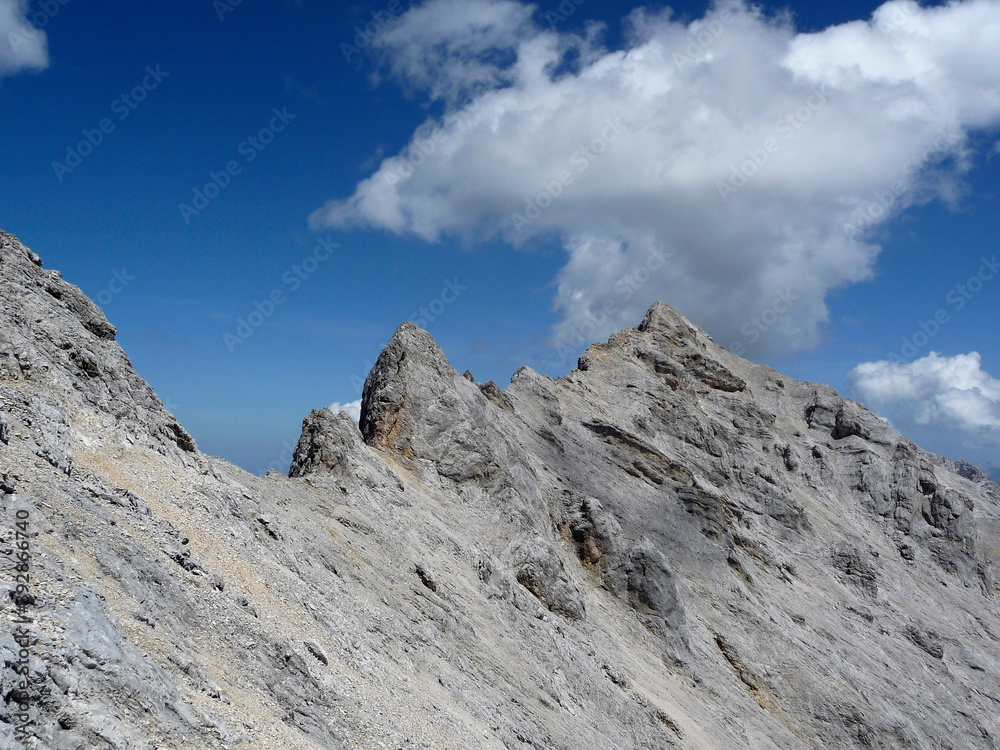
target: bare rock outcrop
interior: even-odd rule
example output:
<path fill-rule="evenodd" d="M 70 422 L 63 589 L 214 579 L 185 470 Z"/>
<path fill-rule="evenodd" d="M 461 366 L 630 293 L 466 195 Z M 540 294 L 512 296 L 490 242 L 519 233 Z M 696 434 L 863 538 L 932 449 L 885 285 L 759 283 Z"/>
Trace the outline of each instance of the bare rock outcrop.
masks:
<path fill-rule="evenodd" d="M 35 397 L 46 401 L 63 402 L 87 411 L 103 428 L 115 433 L 120 441 L 144 441 L 159 451 L 197 452 L 195 442 L 166 409 L 152 389 L 135 373 L 129 360 L 115 340 L 116 330 L 100 310 L 78 288 L 62 280 L 60 272 L 43 270 L 41 260 L 12 236 L 0 231 L 0 300 L 4 321 L 0 333 L 0 380 L 25 384 L 19 391 L 37 391 Z M 29 402 L 13 396 L 7 410 L 19 414 L 38 413 Z M 52 452 L 43 444 L 42 451 Z"/>
<path fill-rule="evenodd" d="M 574 371 L 556 380 L 522 367 L 505 389 L 458 373 L 429 334 L 407 322 L 396 331 L 366 380 L 360 426 L 323 408 L 307 415 L 288 475 L 257 477 L 202 453 L 127 361 L 104 314 L 12 237 L 0 233 L 0 593 L 7 625 L 0 635 L 0 747 L 20 747 L 16 728 L 25 721 L 39 748 L 561 748 L 997 748 L 1000 743 L 1000 600 L 1000 489 L 974 467 L 929 454 L 829 387 L 794 380 L 734 356 L 667 305 L 654 305 L 639 325 L 589 348 Z M 17 589 L 19 542 L 28 539 L 32 584 Z M 25 649 L 30 680 L 18 674 Z"/>

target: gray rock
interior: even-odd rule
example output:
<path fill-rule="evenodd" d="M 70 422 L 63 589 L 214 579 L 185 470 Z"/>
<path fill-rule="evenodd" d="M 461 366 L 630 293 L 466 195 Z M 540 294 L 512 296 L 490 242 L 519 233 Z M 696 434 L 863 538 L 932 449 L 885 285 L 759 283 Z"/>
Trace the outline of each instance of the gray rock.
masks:
<path fill-rule="evenodd" d="M 325 666 L 329 665 L 329 658 L 319 643 L 311 639 L 304 642 L 306 648 L 319 662 Z"/>
<path fill-rule="evenodd" d="M 848 542 L 844 541 L 836 544 L 833 551 L 832 562 L 834 568 L 844 574 L 844 579 L 852 585 L 856 586 L 868 597 L 875 598 L 878 592 L 877 579 L 877 570 L 869 554 Z"/>
<path fill-rule="evenodd" d="M 118 442 L 131 438 L 159 452 L 196 452 L 196 445 L 148 385 L 134 371 L 128 358 L 115 341 L 116 330 L 96 305 L 76 287 L 64 281 L 58 273 L 43 270 L 35 255 L 12 236 L 0 231 L 0 295 L 6 304 L 0 329 L 0 380 L 31 382 L 38 381 L 35 395 L 59 411 L 68 414 L 82 409 L 100 421 L 102 430 L 110 431 Z M 9 399 L 8 412 L 17 411 L 20 393 Z"/>
<path fill-rule="evenodd" d="M 906 637 L 917 646 L 936 659 L 942 659 L 944 655 L 944 648 L 940 636 L 935 632 L 931 630 L 927 630 L 914 626 L 910 626 L 905 630 Z"/>
<path fill-rule="evenodd" d="M 335 415 L 329 408 L 314 411 L 304 420 L 301 436 L 295 449 L 289 473 L 289 477 L 302 477 L 316 472 L 333 473 L 348 475 L 359 467 L 358 453 L 365 451 L 357 426 L 345 412 Z"/>
<path fill-rule="evenodd" d="M 523 367 L 506 387 L 475 383 L 455 370 L 430 335 L 408 323 L 398 329 L 367 378 L 360 425 L 321 409 L 308 415 L 288 473 L 257 477 L 203 454 L 128 363 L 102 313 L 12 237 L 0 233 L 0 402 L 11 429 L 1 454 L 6 507 L 29 509 L 32 557 L 30 690 L 15 687 L 18 644 L 0 632 L 0 693 L 26 701 L 41 747 L 61 748 L 596 748 L 997 748 L 1000 658 L 1000 488 L 969 466 L 927 453 L 827 386 L 795 381 L 730 354 L 665 304 L 653 306 L 639 325 L 587 350 L 577 369 L 555 380 Z M 16 598 L 14 556 L 0 555 L 0 595 Z M 14 746 L 10 701 L 0 702 L 0 747 Z M 12 553 L 13 514 L 0 518 L 0 551 Z"/>
<path fill-rule="evenodd" d="M 70 437 L 70 431 L 64 415 L 59 409 L 35 397 L 31 404 L 31 411 L 34 416 L 33 425 L 38 432 L 37 445 L 34 452 L 53 466 L 68 475 L 72 471 L 73 454 Z"/>
<path fill-rule="evenodd" d="M 544 539 L 534 538 L 516 545 L 509 553 L 516 571 L 515 577 L 518 583 L 530 592 L 549 610 L 572 620 L 584 620 L 586 613 L 584 601 L 570 579 L 556 550 Z"/>
<path fill-rule="evenodd" d="M 665 557 L 647 538 L 643 538 L 635 547 L 631 553 L 628 575 L 628 589 L 640 611 L 647 608 L 666 621 L 673 630 L 680 631 L 684 624 L 684 613 L 674 579 Z"/>

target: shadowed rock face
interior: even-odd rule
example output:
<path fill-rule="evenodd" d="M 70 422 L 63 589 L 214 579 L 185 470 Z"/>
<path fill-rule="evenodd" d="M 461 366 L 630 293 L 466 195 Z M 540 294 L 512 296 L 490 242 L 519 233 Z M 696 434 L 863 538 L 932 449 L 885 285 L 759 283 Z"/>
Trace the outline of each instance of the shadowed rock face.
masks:
<path fill-rule="evenodd" d="M 573 372 L 555 381 L 523 367 L 505 389 L 458 374 L 428 333 L 404 323 L 389 342 L 366 381 L 360 425 L 324 409 L 307 416 L 288 476 L 255 477 L 200 451 L 128 363 L 102 313 L 9 235 L 0 235 L 0 464 L 4 509 L 0 546 L 12 549 L 16 508 L 31 512 L 33 575 L 30 596 L 16 591 L 13 555 L 0 556 L 0 583 L 31 615 L 32 682 L 20 688 L 13 628 L 0 633 L 0 747 L 12 746 L 18 704 L 28 705 L 39 747 L 64 748 L 718 748 L 996 748 L 1000 743 L 1000 601 L 1000 490 L 973 466 L 930 455 L 827 386 L 799 382 L 731 355 L 666 305 L 654 305 L 640 324 L 588 349 Z"/>

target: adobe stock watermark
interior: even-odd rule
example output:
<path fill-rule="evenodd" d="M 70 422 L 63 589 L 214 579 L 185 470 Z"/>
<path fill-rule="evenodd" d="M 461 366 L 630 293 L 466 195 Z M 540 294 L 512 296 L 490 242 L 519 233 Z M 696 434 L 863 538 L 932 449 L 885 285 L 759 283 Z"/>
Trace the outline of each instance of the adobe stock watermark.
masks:
<path fill-rule="evenodd" d="M 453 280 L 444 279 L 442 292 L 434 299 L 425 305 L 421 306 L 411 314 L 410 321 L 419 327 L 425 329 L 445 312 L 446 308 L 455 302 L 468 287 L 460 283 L 456 276 Z"/>
<path fill-rule="evenodd" d="M 1000 273 L 1000 264 L 995 253 L 991 258 L 983 256 L 978 270 L 962 283 L 956 285 L 949 290 L 944 299 L 946 305 L 937 309 L 932 317 L 926 320 L 918 320 L 917 329 L 910 334 L 901 338 L 900 350 L 887 354 L 886 359 L 896 364 L 906 363 L 916 358 L 920 351 L 929 344 L 938 333 L 953 320 L 953 315 L 964 309 L 974 297 L 982 291 L 984 287 Z"/>
<path fill-rule="evenodd" d="M 562 0 L 555 10 L 546 11 L 542 14 L 542 18 L 552 27 L 559 23 L 565 22 L 568 18 L 574 14 L 578 7 L 582 5 L 586 0 Z"/>
<path fill-rule="evenodd" d="M 22 48 L 32 43 L 40 33 L 59 12 L 62 7 L 68 5 L 71 0 L 40 0 L 37 4 L 38 10 L 32 13 L 29 19 L 31 25 L 24 25 L 15 31 L 8 32 L 7 41 L 15 55 L 19 55 Z"/>
<path fill-rule="evenodd" d="M 622 303 L 626 302 L 654 277 L 656 271 L 664 267 L 671 254 L 662 247 L 655 249 L 651 249 L 646 259 L 634 270 L 618 278 L 613 285 L 614 294 L 605 298 L 598 309 L 596 314 L 589 309 L 586 314 L 587 320 L 568 330 L 562 329 L 554 345 L 557 350 L 560 366 L 573 356 L 574 350 L 582 345 L 592 343 L 600 328 L 608 321 L 609 317 L 618 311 Z"/>
<path fill-rule="evenodd" d="M 908 30 L 915 14 L 921 9 L 920 5 L 915 2 L 902 3 L 894 4 L 891 17 L 884 19 L 880 19 L 880 21 L 885 21 L 887 26 Z"/>
<path fill-rule="evenodd" d="M 363 50 L 369 47 L 390 22 L 401 15 L 404 9 L 401 0 L 390 0 L 385 9 L 378 11 L 371 11 L 372 21 L 367 23 L 363 28 L 358 26 L 354 27 L 355 35 L 352 40 L 355 44 L 341 43 L 340 48 L 347 62 L 350 63 L 353 56 L 362 54 Z"/>
<path fill-rule="evenodd" d="M 117 127 L 116 123 L 110 116 L 100 119 L 95 128 L 81 131 L 83 138 L 77 144 L 67 146 L 65 159 L 61 161 L 52 161 L 52 167 L 58 182 L 62 184 L 66 175 L 70 174 L 84 162 L 105 140 Z M 120 123 L 126 120 L 131 114 L 170 74 L 161 70 L 161 65 L 147 66 L 145 70 L 146 74 L 138 84 L 112 101 L 110 105 L 111 112 Z"/>
<path fill-rule="evenodd" d="M 391 168 L 384 171 L 384 178 L 391 187 L 408 181 L 416 172 L 439 147 L 474 124 L 475 120 L 464 109 L 446 114 L 440 123 L 428 121 L 423 123 L 418 127 L 406 149 L 396 157 L 390 161 Z M 476 99 L 486 91 L 496 87 L 497 81 L 492 77 L 479 77 L 474 83 L 469 93 L 470 98 Z"/>
<path fill-rule="evenodd" d="M 134 281 L 136 277 L 129 275 L 124 267 L 119 271 L 112 271 L 112 277 L 104 287 L 91 298 L 102 308 L 111 304 L 115 297 L 124 292 L 130 282 Z"/>
<path fill-rule="evenodd" d="M 421 305 L 409 315 L 408 321 L 427 331 L 431 324 L 443 316 L 449 307 L 457 301 L 462 294 L 468 290 L 468 286 L 461 283 L 457 276 L 452 279 L 443 279 L 441 292 L 434 299 Z M 366 359 L 362 363 L 363 372 L 352 374 L 349 379 L 351 391 L 360 398 L 363 393 L 364 385 L 368 374 L 375 365 L 374 361 Z"/>
<path fill-rule="evenodd" d="M 244 166 L 252 163 L 265 151 L 279 133 L 283 132 L 290 123 L 296 119 L 297 115 L 289 113 L 287 106 L 279 110 L 275 108 L 271 110 L 273 114 L 268 125 L 261 128 L 256 134 L 248 136 L 236 149 L 239 159 L 231 159 L 217 171 L 211 169 L 208 173 L 208 180 L 203 186 L 193 188 L 191 203 L 178 203 L 178 210 L 185 224 L 190 224 L 194 218 L 198 216 L 231 184 L 232 180 L 243 172 Z"/>
<path fill-rule="evenodd" d="M 213 0 L 212 6 L 215 11 L 220 22 L 225 20 L 226 15 L 235 11 L 243 2 L 243 0 Z"/>
<path fill-rule="evenodd" d="M 409 180 L 417 170 L 421 166 L 436 152 L 439 147 L 470 125 L 471 120 L 465 111 L 448 114 L 441 124 L 426 122 L 418 127 L 406 149 L 392 160 L 390 169 L 385 171 L 384 178 L 390 186 L 397 186 Z"/>
<path fill-rule="evenodd" d="M 253 305 L 254 309 L 245 315 L 237 318 L 234 331 L 223 333 L 223 341 L 230 353 L 234 353 L 239 346 L 243 344 L 273 316 L 277 309 L 288 301 L 290 294 L 298 291 L 307 280 L 317 272 L 321 265 L 331 257 L 340 244 L 332 242 L 327 237 L 318 239 L 317 244 L 312 253 L 285 271 L 281 277 L 281 285 L 274 288 L 262 301 L 254 300 Z"/>
<path fill-rule="evenodd" d="M 706 23 L 700 23 L 697 29 L 688 29 L 691 40 L 685 47 L 683 52 L 675 52 L 672 59 L 676 68 L 682 70 L 696 66 L 703 53 L 710 48 L 723 33 L 728 25 L 734 20 L 735 14 L 732 9 L 727 7 L 720 13 Z"/>
<path fill-rule="evenodd" d="M 175 414 L 177 410 L 181 407 L 181 405 L 173 401 L 169 394 L 164 394 L 162 398 L 162 402 L 165 409 L 172 414 Z"/>
<path fill-rule="evenodd" d="M 915 186 L 917 173 L 929 164 L 935 164 L 945 159 L 964 138 L 963 131 L 951 125 L 939 130 L 933 143 L 919 155 L 910 159 L 903 168 L 901 176 L 889 184 L 887 189 L 874 191 L 873 200 L 866 205 L 855 210 L 842 227 L 848 239 L 855 241 L 862 237 L 865 232 L 886 217 L 894 205 Z"/>
<path fill-rule="evenodd" d="M 360 374 L 356 373 L 349 378 L 351 385 L 352 392 L 356 394 L 359 399 L 363 396 L 363 392 L 368 373 L 372 370 L 376 362 L 366 358 L 362 363 L 363 370 Z"/>
<path fill-rule="evenodd" d="M 747 159 L 738 164 L 731 164 L 730 179 L 716 181 L 716 187 L 722 201 L 727 202 L 730 197 L 748 183 L 753 176 L 781 149 L 783 141 L 787 141 L 812 119 L 815 114 L 828 102 L 826 84 L 822 84 L 818 87 L 810 87 L 811 94 L 803 104 L 779 118 L 774 125 L 775 136 L 766 138 L 758 147 L 747 149 Z"/>
<path fill-rule="evenodd" d="M 292 462 L 297 444 L 284 439 L 282 442 L 282 449 L 275 460 L 271 461 L 263 471 L 258 471 L 259 475 L 263 475 L 272 470 L 276 471 L 283 474 L 286 474 Z"/>
<path fill-rule="evenodd" d="M 800 298 L 790 287 L 779 292 L 768 306 L 758 314 L 752 317 L 741 327 L 740 331 L 744 338 L 748 340 L 750 344 L 754 344 L 783 317 L 789 312 Z M 742 340 L 732 343 L 728 350 L 737 355 L 742 355 L 746 350 L 746 344 Z"/>
<path fill-rule="evenodd" d="M 572 184 L 579 175 L 584 173 L 624 132 L 620 117 L 606 119 L 604 129 L 600 135 L 594 138 L 586 145 L 576 150 L 570 155 L 567 167 L 562 169 L 550 180 L 543 182 L 538 193 L 525 199 L 525 207 L 523 212 L 513 212 L 509 218 L 518 235 L 522 234 L 525 228 L 530 225 L 563 194 L 565 188 Z"/>

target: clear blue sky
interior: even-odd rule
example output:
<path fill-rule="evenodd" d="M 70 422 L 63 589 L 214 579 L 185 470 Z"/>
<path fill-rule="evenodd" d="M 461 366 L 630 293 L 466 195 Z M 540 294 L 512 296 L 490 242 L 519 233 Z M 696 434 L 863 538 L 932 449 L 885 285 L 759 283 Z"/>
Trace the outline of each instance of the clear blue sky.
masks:
<path fill-rule="evenodd" d="M 282 470 L 308 410 L 360 398 L 360 382 L 399 322 L 420 316 L 457 368 L 504 385 L 523 363 L 555 377 L 567 372 L 583 347 L 571 342 L 572 357 L 553 342 L 606 296 L 607 277 L 645 243 L 668 245 L 670 260 L 653 272 L 689 280 L 648 282 L 597 334 L 638 321 L 635 311 L 659 298 L 680 308 L 725 345 L 744 344 L 747 355 L 802 378 L 826 382 L 866 400 L 930 449 L 1000 466 L 1000 395 L 994 392 L 1000 372 L 1000 274 L 958 307 L 954 294 L 998 249 L 1000 155 L 993 153 L 1000 113 L 950 103 L 962 140 L 917 170 L 918 179 L 857 242 L 882 249 L 847 268 L 848 239 L 818 240 L 847 196 L 876 196 L 893 182 L 908 149 L 926 153 L 927 134 L 943 122 L 920 114 L 885 132 L 845 126 L 867 116 L 889 119 L 921 96 L 938 103 L 941 90 L 919 79 L 915 94 L 899 94 L 901 73 L 863 70 L 868 100 L 836 76 L 798 134 L 728 202 L 718 200 L 716 177 L 688 201 L 675 172 L 649 189 L 635 187 L 627 149 L 640 153 L 689 124 L 706 101 L 749 137 L 734 153 L 758 152 L 779 115 L 835 64 L 848 71 L 856 43 L 789 45 L 789 37 L 871 17 L 877 3 L 795 3 L 790 8 L 795 29 L 774 42 L 774 50 L 800 50 L 796 70 L 815 79 L 779 75 L 778 57 L 739 85 L 713 71 L 723 58 L 772 54 L 752 40 L 780 26 L 781 6 L 765 6 L 766 17 L 695 43 L 704 75 L 666 58 L 683 75 L 642 68 L 642 93 L 609 106 L 635 120 L 604 160 L 577 181 L 524 237 L 491 214 L 499 188 L 518 177 L 495 166 L 525 164 L 524 170 L 593 141 L 562 135 L 607 93 L 587 88 L 583 68 L 597 60 L 622 66 L 621 51 L 653 43 L 684 54 L 676 34 L 710 10 L 704 3 L 674 3 L 672 21 L 650 15 L 627 33 L 621 20 L 633 7 L 609 2 L 538 3 L 533 15 L 517 3 L 481 0 L 466 7 L 498 14 L 497 33 L 438 60 L 426 56 L 447 31 L 439 13 L 402 15 L 403 5 L 244 0 L 230 10 L 210 0 L 171 3 L 29 3 L 47 41 L 47 57 L 32 68 L 0 52 L 0 223 L 102 305 L 133 363 L 206 450 L 260 473 L 277 461 Z M 366 198 L 366 184 L 427 119 L 497 104 L 485 93 L 461 89 L 455 71 L 471 70 L 470 61 L 484 64 L 521 98 L 502 118 L 446 158 L 447 141 L 390 200 Z M 557 40 L 571 50 L 563 69 L 537 85 L 515 77 L 503 55 L 529 57 L 505 36 Z M 925 53 L 948 74 L 942 89 L 972 101 L 1000 88 L 995 49 L 984 71 L 932 46 Z M 720 124 L 717 147 L 696 133 L 682 152 L 724 179 L 741 157 L 721 155 L 734 141 Z M 734 204 L 770 228 L 744 243 L 741 225 L 706 251 L 698 237 Z M 757 341 L 745 328 L 792 277 L 802 298 Z M 851 371 L 894 353 L 942 308 L 949 318 L 931 340 L 904 356 L 899 370 Z M 559 75 L 578 90 L 557 115 L 516 137 L 503 131 L 532 122 L 523 113 L 554 95 Z M 343 45 L 357 45 L 355 27 L 393 16 L 380 38 L 346 60 Z M 832 159 L 857 185 L 826 164 L 821 182 L 802 182 L 812 152 Z M 593 20 L 607 25 L 598 42 L 578 43 Z M 409 212 L 402 226 L 378 213 L 387 205 Z M 683 81 L 686 93 L 655 93 L 667 81 Z M 774 250 L 774 226 L 789 226 L 781 251 Z M 514 157 L 499 144 L 508 136 L 525 147 Z M 980 2 L 980 13 L 1000 19 L 997 2 Z M 773 258 L 800 257 L 793 274 Z M 871 59 L 880 59 L 878 35 L 868 39 Z M 621 242 L 620 265 L 602 265 Z M 936 27 L 971 23 L 963 17 L 943 19 Z M 885 164 L 874 170 L 872 154 L 890 153 Z M 0 46 L 11 43 L 12 27 L 0 29 Z M 88 135 L 99 144 L 72 155 Z M 856 135 L 854 151 L 836 152 Z M 951 359 L 976 352 L 980 362 Z M 962 75 L 980 88 L 966 93 Z M 519 199 L 504 214 L 525 210 Z M 905 22 L 923 22 L 919 8 Z M 659 105 L 674 95 L 676 109 Z"/>

